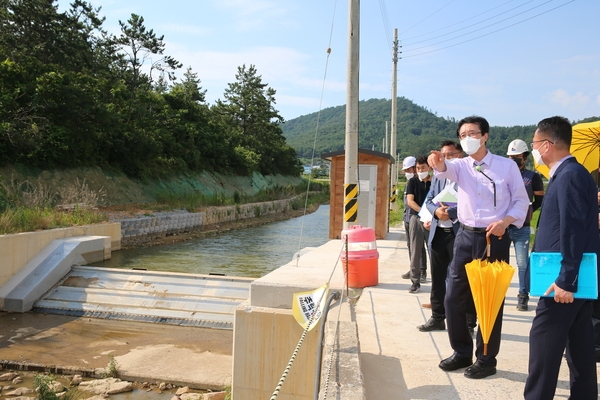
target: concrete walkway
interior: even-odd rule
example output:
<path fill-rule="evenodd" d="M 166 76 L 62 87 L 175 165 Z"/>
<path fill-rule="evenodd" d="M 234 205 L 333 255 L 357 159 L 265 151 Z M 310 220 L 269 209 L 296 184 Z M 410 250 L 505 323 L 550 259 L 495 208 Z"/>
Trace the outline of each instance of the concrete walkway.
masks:
<path fill-rule="evenodd" d="M 408 255 L 403 231 L 393 228 L 385 241 L 377 241 L 380 254 L 379 273 L 379 285 L 365 288 L 356 306 L 356 316 L 359 332 L 361 369 L 363 373 L 368 400 L 410 399 L 523 399 L 523 389 L 527 376 L 529 331 L 537 303 L 537 297 L 530 300 L 528 312 L 516 311 L 518 280 L 516 271 L 506 297 L 503 323 L 501 348 L 498 357 L 497 374 L 481 380 L 472 380 L 464 377 L 464 368 L 454 372 L 445 372 L 438 367 L 439 362 L 452 354 L 446 331 L 420 332 L 416 327 L 426 322 L 431 315 L 431 310 L 422 308 L 421 304 L 430 302 L 430 282 L 422 284 L 420 294 L 409 294 L 410 281 L 401 279 L 400 275 L 409 270 Z M 569 377 L 567 363 L 563 360 L 555 398 L 569 398 Z M 513 256 L 511 265 L 517 266 Z"/>

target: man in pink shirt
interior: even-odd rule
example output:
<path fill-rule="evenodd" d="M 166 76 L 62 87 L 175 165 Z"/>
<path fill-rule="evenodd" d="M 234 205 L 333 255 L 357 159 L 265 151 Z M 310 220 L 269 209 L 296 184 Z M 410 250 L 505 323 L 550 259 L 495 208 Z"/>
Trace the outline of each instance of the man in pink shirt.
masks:
<path fill-rule="evenodd" d="M 499 352 L 503 311 L 503 304 L 499 312 L 489 340 L 487 355 L 483 355 L 483 340 L 479 329 L 476 340 L 476 362 L 472 363 L 473 349 L 473 341 L 467 326 L 466 307 L 472 296 L 465 269 L 465 265 L 475 259 L 486 259 L 486 237 L 491 238 L 491 250 L 490 261 L 500 260 L 509 262 L 510 239 L 506 231 L 509 225 L 522 226 L 529 207 L 529 201 L 518 166 L 512 160 L 490 153 L 485 146 L 489 136 L 489 123 L 483 118 L 476 115 L 462 119 L 458 124 L 457 133 L 461 146 L 469 156 L 461 159 L 445 160 L 439 151 L 432 151 L 428 159 L 429 165 L 434 169 L 436 177 L 450 179 L 458 184 L 458 197 L 457 214 L 460 226 L 455 239 L 453 259 L 448 269 L 448 281 L 445 302 L 447 329 L 451 346 L 454 351 L 453 355 L 441 361 L 439 367 L 447 372 L 467 367 L 464 374 L 467 378 L 480 379 L 496 373 L 496 356 Z"/>

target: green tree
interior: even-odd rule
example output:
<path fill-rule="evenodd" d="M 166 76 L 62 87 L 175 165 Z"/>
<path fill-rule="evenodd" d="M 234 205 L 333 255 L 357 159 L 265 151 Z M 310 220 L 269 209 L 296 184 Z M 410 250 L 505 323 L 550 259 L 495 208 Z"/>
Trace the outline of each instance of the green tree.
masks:
<path fill-rule="evenodd" d="M 127 79 L 130 89 L 136 90 L 143 85 L 148 85 L 153 82 L 152 73 L 156 70 L 167 75 L 170 80 L 175 80 L 174 71 L 181 68 L 182 64 L 170 56 L 164 54 L 165 46 L 164 41 L 164 35 L 157 37 L 152 28 L 149 31 L 144 24 L 144 17 L 132 13 L 130 19 L 125 22 L 119 21 L 121 32 L 119 36 L 114 38 L 114 42 L 118 47 L 120 51 L 122 65 L 131 73 L 127 77 Z M 143 67 L 150 58 L 149 73 L 143 73 Z M 159 56 L 156 60 L 152 59 L 153 56 Z"/>
<path fill-rule="evenodd" d="M 213 112 L 220 121 L 240 161 L 245 167 L 248 173 L 256 170 L 264 174 L 280 173 L 285 174 L 299 174 L 301 170 L 300 162 L 296 159 L 295 150 L 287 145 L 280 126 L 284 121 L 275 108 L 275 97 L 276 91 L 263 82 L 254 65 L 238 67 L 236 82 L 230 83 L 225 91 L 223 101 L 218 100 Z"/>
<path fill-rule="evenodd" d="M 104 57 L 109 51 L 98 51 L 105 43 L 101 37 L 106 33 L 101 30 L 102 20 L 92 6 L 81 0 L 74 1 L 67 13 L 58 13 L 53 0 L 33 0 L 29 1 L 3 0 L 2 5 L 2 21 L 0 25 L 0 86 L 2 90 L 2 105 L 0 109 L 0 152 L 8 157 L 4 161 L 18 161 L 40 166 L 67 166 L 81 162 L 93 163 L 98 130 L 94 127 L 96 120 L 107 121 L 102 105 L 98 100 L 102 95 L 109 72 L 109 61 Z"/>

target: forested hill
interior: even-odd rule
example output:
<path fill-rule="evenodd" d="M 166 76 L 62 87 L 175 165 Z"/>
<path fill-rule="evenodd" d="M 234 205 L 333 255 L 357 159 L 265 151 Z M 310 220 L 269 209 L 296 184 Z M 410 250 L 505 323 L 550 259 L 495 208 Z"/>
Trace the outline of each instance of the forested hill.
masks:
<path fill-rule="evenodd" d="M 456 132 L 457 120 L 440 117 L 424 107 L 420 106 L 401 96 L 397 103 L 397 152 L 402 160 L 404 156 L 429 154 L 430 149 L 437 149 L 443 140 L 456 140 Z M 385 122 L 390 120 L 391 108 L 391 100 L 381 99 L 372 99 L 359 102 L 359 147 L 371 150 L 381 151 L 385 132 Z M 345 105 L 325 109 L 321 111 L 316 147 L 316 157 L 325 152 L 343 150 L 345 140 Z M 282 127 L 287 144 L 295 148 L 299 158 L 311 158 L 317 123 L 318 112 L 287 121 Z M 509 143 L 518 137 L 529 143 L 535 130 L 535 125 L 507 127 L 491 126 L 488 147 L 494 154 L 505 155 Z"/>

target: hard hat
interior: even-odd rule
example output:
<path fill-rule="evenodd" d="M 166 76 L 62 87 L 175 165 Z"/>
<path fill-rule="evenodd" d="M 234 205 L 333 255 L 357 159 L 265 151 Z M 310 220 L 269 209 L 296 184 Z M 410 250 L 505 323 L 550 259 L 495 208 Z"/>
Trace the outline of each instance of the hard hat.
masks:
<path fill-rule="evenodd" d="M 528 147 L 527 145 L 523 140 L 519 139 L 514 139 L 508 146 L 507 155 L 519 155 L 525 153 L 529 153 Z"/>
<path fill-rule="evenodd" d="M 404 170 L 415 166 L 416 164 L 416 158 L 412 156 L 407 156 L 409 157 L 404 158 L 402 165 L 402 169 Z"/>

